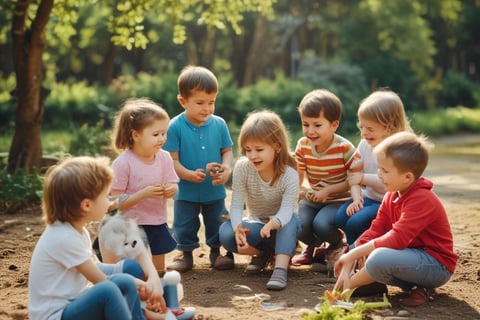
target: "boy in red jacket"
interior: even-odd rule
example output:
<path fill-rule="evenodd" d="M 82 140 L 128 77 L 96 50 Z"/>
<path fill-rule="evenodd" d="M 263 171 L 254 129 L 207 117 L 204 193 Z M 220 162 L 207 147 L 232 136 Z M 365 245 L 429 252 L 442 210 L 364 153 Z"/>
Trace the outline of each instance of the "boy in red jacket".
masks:
<path fill-rule="evenodd" d="M 408 132 L 400 132 L 387 138 L 374 148 L 374 152 L 379 168 L 378 175 L 386 187 L 387 191 L 375 219 L 368 230 L 363 233 L 355 243 L 355 247 L 339 259 L 335 265 L 335 275 L 337 279 L 334 290 L 356 288 L 377 282 L 400 287 L 409 293 L 408 297 L 400 301 L 404 306 L 417 306 L 425 303 L 433 289 L 446 283 L 454 272 L 458 259 L 453 249 L 453 238 L 445 208 L 432 190 L 433 183 L 421 176 L 428 163 L 429 144 L 424 138 Z"/>

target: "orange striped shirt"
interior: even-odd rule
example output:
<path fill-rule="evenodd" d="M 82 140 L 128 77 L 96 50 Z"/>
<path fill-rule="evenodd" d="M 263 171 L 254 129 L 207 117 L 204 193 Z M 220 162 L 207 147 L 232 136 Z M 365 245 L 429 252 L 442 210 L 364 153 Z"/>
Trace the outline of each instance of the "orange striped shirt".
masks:
<path fill-rule="evenodd" d="M 299 138 L 295 151 L 295 154 L 299 171 L 305 172 L 311 188 L 315 190 L 319 190 L 326 186 L 336 184 L 345 181 L 347 173 L 351 166 L 354 160 L 360 158 L 360 155 L 353 144 L 342 136 L 335 134 L 333 142 L 324 152 L 320 153 L 316 151 L 314 146 L 311 145 L 306 137 Z M 350 200 L 351 196 L 349 191 L 341 194 L 335 195 L 336 199 L 331 202 L 344 202 Z"/>

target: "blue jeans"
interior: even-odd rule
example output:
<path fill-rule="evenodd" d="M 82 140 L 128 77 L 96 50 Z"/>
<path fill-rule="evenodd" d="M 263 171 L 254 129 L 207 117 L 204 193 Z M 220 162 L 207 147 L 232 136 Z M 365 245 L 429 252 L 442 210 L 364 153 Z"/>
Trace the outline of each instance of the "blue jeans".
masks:
<path fill-rule="evenodd" d="M 378 248 L 371 252 L 366 261 L 365 268 L 366 273 L 373 279 L 378 282 L 399 287 L 406 291 L 416 286 L 423 287 L 429 289 L 437 288 L 446 283 L 451 278 L 451 273 L 433 257 L 421 249 L 408 248 L 400 250 L 382 247 L 384 248 Z"/>
<path fill-rule="evenodd" d="M 205 234 L 206 244 L 212 248 L 216 248 L 220 247 L 219 234 L 219 228 L 223 221 L 221 215 L 227 213 L 224 200 L 223 199 L 205 203 L 200 203 L 181 200 L 174 200 L 174 218 L 173 227 L 178 250 L 183 251 L 191 251 L 200 246 L 199 243 L 198 232 L 200 228 L 200 222 L 199 213 L 203 214 L 202 215 L 205 228 Z"/>
<path fill-rule="evenodd" d="M 299 204 L 299 215 L 303 223 L 302 231 L 298 237 L 298 239 L 308 245 L 315 246 L 320 246 L 324 241 L 334 245 L 339 244 L 342 239 L 342 234 L 335 223 L 335 217 L 340 205 L 338 204 L 313 202 L 306 200 L 301 200 Z"/>
<path fill-rule="evenodd" d="M 145 318 L 142 311 L 138 294 L 134 279 L 131 275 L 125 274 L 115 274 L 110 276 L 108 280 L 100 282 L 86 290 L 77 298 L 70 303 L 64 308 L 61 320 L 67 320 L 86 319 L 93 320 L 128 320 L 132 319 L 144 320 Z"/>
<path fill-rule="evenodd" d="M 124 259 L 114 264 L 98 263 L 97 266 L 100 270 L 108 276 L 119 273 L 125 273 L 131 275 L 136 278 L 143 280 L 145 279 L 144 273 L 142 268 L 140 264 L 136 260 L 132 259 Z"/>
<path fill-rule="evenodd" d="M 335 224 L 345 232 L 348 245 L 353 244 L 356 240 L 363 232 L 369 228 L 372 221 L 376 216 L 381 203 L 377 201 L 371 199 L 367 197 L 364 197 L 364 203 L 363 208 L 351 216 L 348 216 L 346 211 L 348 206 L 352 203 L 352 201 L 345 203 L 341 205 L 336 214 L 335 220 Z"/>
<path fill-rule="evenodd" d="M 270 238 L 262 238 L 260 235 L 260 231 L 265 223 L 242 220 L 242 227 L 250 229 L 247 239 L 249 245 L 261 251 L 270 250 L 274 250 L 276 254 L 284 254 L 290 256 L 294 254 L 296 248 L 297 236 L 301 230 L 301 220 L 297 214 L 293 214 L 291 220 L 285 225 L 278 230 L 272 231 Z M 237 244 L 235 239 L 235 235 L 230 221 L 225 221 L 220 228 L 220 242 L 229 252 L 238 252 Z"/>

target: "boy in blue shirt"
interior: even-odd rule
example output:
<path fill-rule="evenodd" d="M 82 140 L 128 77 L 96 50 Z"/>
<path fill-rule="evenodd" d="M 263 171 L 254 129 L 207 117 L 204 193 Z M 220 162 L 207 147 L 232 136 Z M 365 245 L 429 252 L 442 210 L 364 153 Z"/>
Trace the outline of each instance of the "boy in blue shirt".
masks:
<path fill-rule="evenodd" d="M 222 215 L 227 213 L 225 202 L 226 193 L 225 184 L 228 180 L 233 159 L 233 143 L 225 121 L 221 117 L 214 115 L 215 102 L 219 87 L 217 79 L 211 71 L 203 67 L 195 66 L 188 66 L 182 70 L 177 82 L 179 92 L 178 101 L 185 110 L 171 120 L 167 134 L 167 140 L 163 148 L 171 153 L 174 163 L 176 172 L 180 179 L 178 191 L 174 201 L 174 216 L 173 227 L 177 243 L 177 248 L 180 252 L 166 268 L 170 270 L 185 271 L 193 269 L 193 260 L 192 251 L 199 246 L 198 232 L 200 227 L 199 212 L 203 216 L 206 244 L 211 248 L 209 257 L 212 267 L 221 270 L 234 268 L 233 254 L 229 251 L 225 257 L 220 254 L 219 228 L 222 223 Z"/>

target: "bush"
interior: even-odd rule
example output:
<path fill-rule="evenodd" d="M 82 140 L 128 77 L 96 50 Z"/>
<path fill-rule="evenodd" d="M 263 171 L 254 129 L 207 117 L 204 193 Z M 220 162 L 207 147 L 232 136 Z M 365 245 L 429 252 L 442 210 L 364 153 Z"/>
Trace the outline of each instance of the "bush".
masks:
<path fill-rule="evenodd" d="M 239 111 L 244 115 L 240 120 L 239 126 L 243 121 L 246 114 L 257 109 L 269 109 L 279 114 L 283 121 L 287 124 L 296 124 L 300 125 L 300 121 L 297 108 L 299 103 L 305 94 L 313 88 L 299 81 L 293 81 L 279 75 L 275 80 L 260 80 L 251 86 L 240 89 L 239 106 Z"/>
<path fill-rule="evenodd" d="M 369 90 L 365 85 L 366 81 L 363 72 L 359 67 L 335 62 L 326 62 L 316 57 L 305 57 L 300 64 L 298 79 L 310 85 L 314 88 L 324 88 L 330 90 L 339 97 L 343 105 L 343 113 L 339 131 L 343 135 L 353 134 L 358 132 L 357 125 L 357 111 L 360 101 L 369 94 Z"/>
<path fill-rule="evenodd" d="M 82 125 L 79 129 L 73 131 L 72 137 L 70 143 L 69 151 L 73 156 L 88 155 L 92 156 L 101 155 L 108 155 L 112 156 L 111 149 L 109 148 L 111 139 L 109 130 L 105 130 L 103 120 L 99 120 L 96 125 L 92 127 L 87 124 Z"/>
<path fill-rule="evenodd" d="M 457 106 L 474 107 L 480 105 L 475 96 L 475 92 L 480 92 L 480 87 L 468 79 L 465 75 L 453 70 L 448 70 L 442 82 L 442 89 L 440 93 L 439 100 L 439 105 L 444 106 Z"/>
<path fill-rule="evenodd" d="M 2 212 L 11 213 L 18 211 L 20 209 L 40 204 L 42 195 L 43 182 L 43 178 L 36 173 L 30 173 L 19 171 L 14 175 L 8 174 L 4 166 L 0 171 L 0 209 Z"/>
<path fill-rule="evenodd" d="M 416 94 L 418 85 L 418 81 L 413 71 L 406 61 L 401 61 L 389 55 L 381 54 L 377 56 L 362 62 L 361 67 L 372 88 L 388 88 L 399 94 L 407 111 L 422 109 L 421 103 Z"/>
<path fill-rule="evenodd" d="M 412 126 L 417 133 L 422 133 L 431 136 L 447 135 L 452 133 L 471 132 L 476 133 L 480 132 L 480 109 L 471 109 L 464 107 L 457 107 L 455 108 L 451 108 L 440 110 L 431 111 L 419 113 L 414 113 L 411 117 Z"/>
<path fill-rule="evenodd" d="M 45 106 L 44 124 L 46 128 L 67 129 L 72 125 L 80 125 L 86 123 L 90 125 L 95 125 L 101 118 L 105 123 L 109 124 L 111 119 L 110 116 L 115 110 L 115 106 L 111 104 L 116 103 L 113 93 L 108 89 L 88 86 L 85 81 L 73 84 L 63 83 L 55 83 L 52 87 L 51 92 L 46 101 Z"/>

